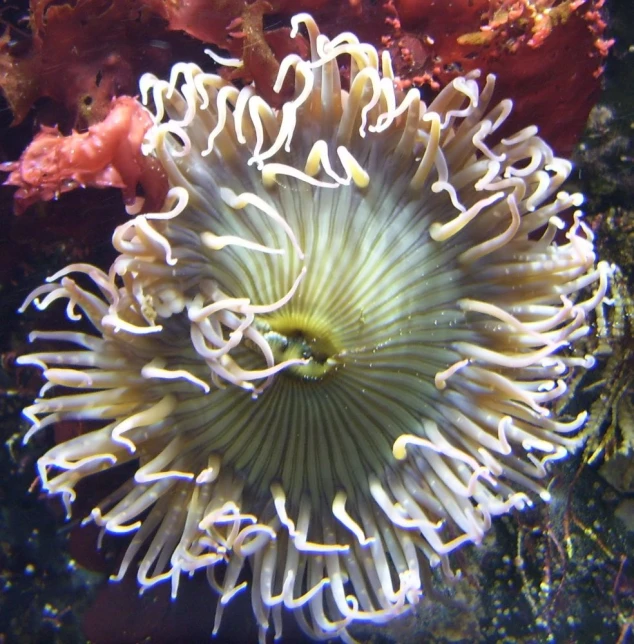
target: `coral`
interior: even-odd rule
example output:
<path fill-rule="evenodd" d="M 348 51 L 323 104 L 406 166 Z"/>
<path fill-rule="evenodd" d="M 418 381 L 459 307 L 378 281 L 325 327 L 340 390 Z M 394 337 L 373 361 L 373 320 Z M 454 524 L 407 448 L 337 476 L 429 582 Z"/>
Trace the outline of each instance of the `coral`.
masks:
<path fill-rule="evenodd" d="M 559 153 L 568 153 L 580 133 L 599 90 L 603 60 L 611 42 L 603 39 L 605 24 L 601 12 L 604 0 L 458 0 L 449 3 L 432 0 L 355 0 L 331 2 L 327 0 L 258 0 L 252 3 L 241 0 L 229 0 L 211 4 L 203 0 L 135 0 L 89 0 L 75 4 L 55 4 L 50 0 L 31 0 L 32 45 L 25 51 L 14 52 L 7 32 L 0 42 L 0 84 L 19 123 L 38 96 L 49 96 L 62 104 L 81 122 L 92 123 L 103 118 L 111 97 L 132 92 L 140 71 L 160 72 L 171 52 L 165 34 L 181 31 L 200 41 L 217 45 L 243 60 L 240 75 L 270 101 L 270 90 L 280 59 L 291 52 L 302 53 L 302 45 L 293 44 L 285 27 L 265 30 L 265 23 L 279 25 L 276 19 L 305 9 L 314 13 L 329 36 L 353 19 L 357 36 L 390 49 L 403 84 L 428 85 L 437 90 L 457 76 L 477 68 L 497 74 L 500 95 L 513 97 L 517 107 L 511 128 L 517 129 L 536 121 Z M 61 67 L 71 82 L 58 83 Z M 566 119 L 553 118 L 553 114 L 566 113 Z"/>
<path fill-rule="evenodd" d="M 63 106 L 70 116 L 70 125 L 82 127 L 104 119 L 109 110 L 111 99 L 115 96 L 135 91 L 138 76 L 141 72 L 168 63 L 170 53 L 153 37 L 162 30 L 163 22 L 142 9 L 142 3 L 119 0 L 92 0 L 68 4 L 59 4 L 53 0 L 32 0 L 30 4 L 30 36 L 19 49 L 12 46 L 17 40 L 10 38 L 15 30 L 8 27 L 0 43 L 0 85 L 14 114 L 14 122 L 18 123 L 23 119 L 37 98 L 47 96 Z"/>
<path fill-rule="evenodd" d="M 559 154 L 568 155 L 582 131 L 601 88 L 600 78 L 606 54 L 612 42 L 603 39 L 606 27 L 601 11 L 605 0 L 458 0 L 448 3 L 431 0 L 394 0 L 398 16 L 399 37 L 386 39 L 385 45 L 399 51 L 402 64 L 396 71 L 415 85 L 445 86 L 453 77 L 478 68 L 497 75 L 500 95 L 513 97 L 515 116 L 504 133 L 531 123 L 538 123 L 541 133 Z"/>
<path fill-rule="evenodd" d="M 167 191 L 167 181 L 163 170 L 155 159 L 142 155 L 141 143 L 147 130 L 153 123 L 149 115 L 133 98 L 121 97 L 112 102 L 109 114 L 104 121 L 92 126 L 84 133 L 75 133 L 65 137 L 55 128 L 43 127 L 18 161 L 2 164 L 0 169 L 11 172 L 5 185 L 18 186 L 14 201 L 18 214 L 37 201 L 52 199 L 79 186 L 112 187 L 122 188 L 126 203 L 136 206 L 137 184 L 144 190 L 144 206 L 153 209 L 161 206 Z"/>
<path fill-rule="evenodd" d="M 264 1 L 228 0 L 210 5 L 203 0 L 164 1 L 160 0 L 89 0 L 75 4 L 55 4 L 50 0 L 31 0 L 32 35 L 29 46 L 16 47 L 9 28 L 0 40 L 0 85 L 14 114 L 14 122 L 20 122 L 39 96 L 49 97 L 65 108 L 62 131 L 73 125 L 80 130 L 103 119 L 110 113 L 112 97 L 134 92 L 139 71 L 160 72 L 172 53 L 166 35 L 177 31 L 224 48 L 242 60 L 223 74 L 226 78 L 254 83 L 255 90 L 271 105 L 278 108 L 293 89 L 288 81 L 280 93 L 272 90 L 281 59 L 292 53 L 307 58 L 307 42 L 302 38 L 290 40 L 288 27 L 265 29 L 266 21 L 304 8 L 315 11 L 327 35 L 354 18 L 356 35 L 390 50 L 401 86 L 419 85 L 439 89 L 459 75 L 478 68 L 497 74 L 498 97 L 511 97 L 515 105 L 512 116 L 497 135 L 502 137 L 536 122 L 557 153 L 567 154 L 581 132 L 599 91 L 603 58 L 610 44 L 602 39 L 605 26 L 600 13 L 604 0 L 463 0 L 452 2 L 385 0 L 377 6 L 369 0 L 339 2 L 335 8 L 328 0 Z M 39 198 L 47 199 L 80 185 L 124 185 L 127 202 L 133 197 L 129 178 L 94 177 L 93 163 L 82 169 L 74 159 L 72 172 L 92 177 L 87 182 L 54 169 L 53 178 L 34 174 L 35 166 L 31 166 L 32 177 L 12 175 L 7 184 L 21 186 L 16 196 L 18 213 Z M 27 159 L 38 159 L 44 147 L 60 136 L 58 132 L 48 129 L 39 134 L 21 161 L 23 176 Z M 68 82 L 59 83 L 60 68 Z M 33 183 L 43 179 L 41 188 Z"/>

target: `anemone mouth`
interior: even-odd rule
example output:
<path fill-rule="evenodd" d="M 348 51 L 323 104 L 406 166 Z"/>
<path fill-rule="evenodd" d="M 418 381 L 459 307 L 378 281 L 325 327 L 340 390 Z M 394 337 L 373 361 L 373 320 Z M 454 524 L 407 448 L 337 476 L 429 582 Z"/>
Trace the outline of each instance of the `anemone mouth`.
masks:
<path fill-rule="evenodd" d="M 342 364 L 343 355 L 342 350 L 337 344 L 327 326 L 322 323 L 313 324 L 310 319 L 297 319 L 305 316 L 282 316 L 281 319 L 269 322 L 270 332 L 263 335 L 272 349 L 277 364 L 300 359 L 307 362 L 303 364 L 295 364 L 289 367 L 284 373 L 288 374 L 301 379 L 310 381 L 323 378 Z"/>
<path fill-rule="evenodd" d="M 563 422 L 552 417 L 550 406 L 566 390 L 565 374 L 593 362 L 563 353 L 564 348 L 589 331 L 588 316 L 604 300 L 610 268 L 595 261 L 591 233 L 577 213 L 562 245 L 553 241 L 564 224 L 557 214 L 580 205 L 580 196 L 558 191 L 571 169 L 529 128 L 496 143 L 495 133 L 512 108 L 509 100 L 491 108 L 492 76 L 479 87 L 477 73 L 455 81 L 427 107 L 414 89 L 405 94 L 396 89 L 389 59 L 347 33 L 329 42 L 308 15 L 293 19 L 294 31 L 305 25 L 311 44 L 311 61 L 289 56 L 282 64 L 277 86 L 294 72 L 295 96 L 277 112 L 247 87 L 239 89 L 191 64 L 176 64 L 169 82 L 145 75 L 140 89 L 157 111 L 146 146 L 165 165 L 172 186 L 163 212 L 137 216 L 116 230 L 112 241 L 120 254 L 107 274 L 87 265 L 70 265 L 28 298 L 43 309 L 58 299 L 68 300 L 68 317 L 88 316 L 98 335 L 69 332 L 34 335 L 80 346 L 74 350 L 33 354 L 20 360 L 45 367 L 46 393 L 26 410 L 33 432 L 61 420 L 94 419 L 103 427 L 55 447 L 38 461 L 44 487 L 71 504 L 77 482 L 95 472 L 137 460 L 136 476 L 92 511 L 92 519 L 110 533 L 134 533 L 118 577 L 140 556 L 138 579 L 143 588 L 169 579 L 176 595 L 180 574 L 204 568 L 222 597 L 217 613 L 244 586 L 237 581 L 246 560 L 253 569 L 252 602 L 263 640 L 272 617 L 278 634 L 282 606 L 294 612 L 303 629 L 315 638 L 344 637 L 354 621 L 385 622 L 417 602 L 431 565 L 450 573 L 447 554 L 466 541 L 479 542 L 495 516 L 530 503 L 529 492 L 547 498 L 544 463 L 575 449 L 585 416 Z M 337 60 L 351 57 L 350 90 L 342 91 Z M 82 289 L 69 275 L 74 272 L 90 275 L 99 293 Z M 596 291 L 584 301 L 577 293 L 591 284 Z"/>

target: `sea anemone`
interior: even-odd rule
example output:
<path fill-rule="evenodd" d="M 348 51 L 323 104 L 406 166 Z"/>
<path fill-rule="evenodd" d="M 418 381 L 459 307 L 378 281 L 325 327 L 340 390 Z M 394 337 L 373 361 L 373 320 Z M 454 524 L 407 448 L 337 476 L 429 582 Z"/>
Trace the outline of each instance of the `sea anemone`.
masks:
<path fill-rule="evenodd" d="M 610 267 L 595 263 L 592 236 L 579 213 L 558 217 L 582 203 L 580 195 L 557 192 L 572 166 L 554 155 L 532 126 L 500 141 L 496 133 L 513 106 L 508 99 L 489 109 L 495 79 L 487 77 L 480 90 L 476 73 L 454 80 L 427 107 L 417 90 L 400 91 L 394 81 L 390 58 L 346 32 L 329 41 L 307 14 L 293 18 L 293 32 L 306 28 L 312 50 L 308 62 L 294 55 L 283 60 L 275 90 L 292 81 L 295 94 L 276 111 L 247 86 L 240 89 L 192 64 L 176 64 L 169 82 L 144 75 L 140 91 L 156 112 L 145 146 L 165 166 L 171 187 L 163 212 L 136 216 L 117 229 L 112 240 L 119 254 L 108 274 L 84 263 L 68 266 L 28 297 L 41 309 L 64 299 L 70 320 L 86 317 L 97 331 L 35 332 L 32 338 L 79 347 L 24 355 L 19 362 L 42 366 L 47 382 L 41 397 L 24 412 L 33 424 L 26 437 L 58 421 L 84 421 L 91 430 L 54 447 L 38 460 L 43 489 L 62 496 L 69 513 L 78 481 L 128 462 L 135 475 L 94 509 L 89 518 L 109 533 L 133 533 L 117 579 L 139 558 L 138 581 L 143 589 L 168 579 L 176 596 L 180 575 L 203 569 L 219 594 L 216 630 L 224 607 L 246 584 L 239 575 L 248 560 L 251 570 L 251 601 L 263 642 L 271 620 L 280 636 L 282 606 L 293 612 L 304 631 L 314 638 L 349 637 L 348 626 L 359 621 L 383 623 L 416 604 L 435 567 L 451 576 L 448 553 L 466 542 L 480 543 L 494 517 L 526 506 L 536 494 L 547 500 L 545 463 L 574 450 L 585 416 L 557 420 L 550 411 L 572 369 L 592 365 L 592 357 L 573 357 L 569 346 L 589 331 L 589 315 L 604 299 Z M 349 90 L 343 90 L 339 62 L 349 64 Z"/>

